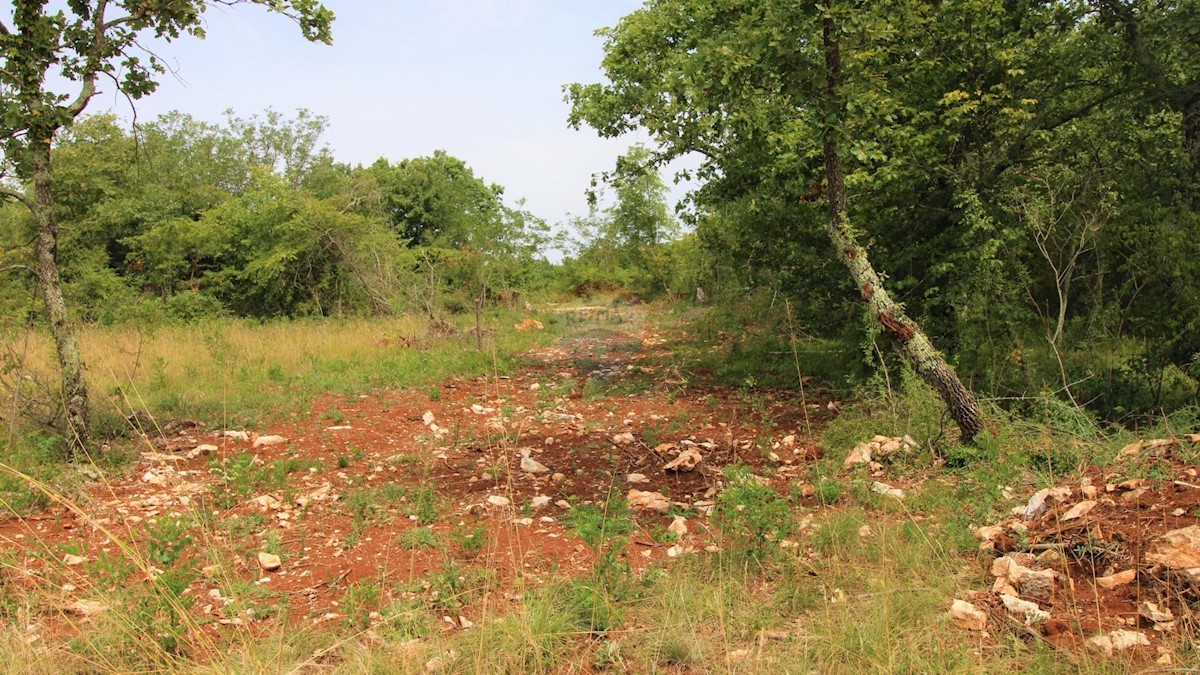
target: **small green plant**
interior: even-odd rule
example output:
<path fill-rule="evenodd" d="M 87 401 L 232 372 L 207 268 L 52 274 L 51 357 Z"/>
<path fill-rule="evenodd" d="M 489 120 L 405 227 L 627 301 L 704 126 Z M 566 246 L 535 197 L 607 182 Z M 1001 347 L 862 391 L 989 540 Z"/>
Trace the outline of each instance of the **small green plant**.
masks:
<path fill-rule="evenodd" d="M 234 579 L 222 591 L 222 595 L 230 601 L 223 611 L 229 616 L 240 616 L 255 620 L 261 620 L 274 616 L 286 615 L 288 607 L 288 599 L 287 594 L 271 590 L 265 586 L 249 580 Z"/>
<path fill-rule="evenodd" d="M 185 594 L 186 589 L 198 576 L 195 560 L 184 554 L 194 541 L 188 533 L 192 526 L 190 522 L 180 518 L 165 517 L 144 526 L 147 535 L 146 560 L 157 570 L 148 593 L 143 594 L 136 605 L 134 620 L 144 631 L 155 636 L 166 653 L 179 655 L 185 648 L 183 637 L 189 626 L 189 610 L 194 601 L 193 597 Z"/>
<path fill-rule="evenodd" d="M 620 494 L 613 494 L 603 506 L 591 504 L 579 506 L 569 511 L 564 521 L 594 552 L 596 559 L 590 577 L 574 582 L 570 588 L 570 596 L 581 605 L 581 610 L 593 631 L 604 632 L 619 624 L 623 615 L 616 602 L 627 593 L 630 583 L 631 570 L 628 564 L 620 559 L 620 554 L 624 549 L 628 534 L 633 528 L 632 514 L 626 501 Z"/>
<path fill-rule="evenodd" d="M 99 591 L 113 592 L 124 587 L 125 583 L 136 571 L 136 566 L 124 556 L 101 551 L 94 560 L 88 562 L 85 567 L 88 576 Z"/>
<path fill-rule="evenodd" d="M 341 605 L 347 622 L 352 627 L 361 629 L 370 626 L 370 614 L 379 609 L 382 595 L 380 582 L 376 579 L 359 581 L 350 587 L 343 598 Z"/>
<path fill-rule="evenodd" d="M 602 640 L 596 649 L 593 663 L 597 670 L 619 669 L 623 669 L 624 665 L 624 660 L 621 653 L 621 642 L 614 640 Z"/>
<path fill-rule="evenodd" d="M 821 477 L 814 485 L 814 496 L 819 504 L 828 506 L 834 504 L 840 497 L 844 491 L 844 487 L 842 483 L 836 480 L 825 477 Z"/>
<path fill-rule="evenodd" d="M 725 473 L 728 485 L 718 498 L 713 520 L 722 533 L 734 541 L 736 546 L 757 558 L 777 549 L 778 543 L 794 528 L 789 502 L 775 490 L 752 473 L 747 467 L 735 465 L 726 468 Z"/>
<path fill-rule="evenodd" d="M 400 545 L 408 549 L 434 549 L 440 547 L 442 544 L 441 538 L 428 527 L 418 527 L 403 533 L 399 538 Z"/>
<path fill-rule="evenodd" d="M 446 610 L 458 610 L 470 600 L 483 592 L 492 577 L 487 570 L 476 568 L 466 568 L 452 562 L 438 570 L 431 572 L 426 578 L 430 592 L 430 602 L 433 609 Z"/>
<path fill-rule="evenodd" d="M 395 642 L 401 642 L 409 640 L 423 638 L 429 635 L 431 631 L 431 623 L 429 615 L 418 598 L 392 600 L 379 610 L 381 617 L 379 631 L 386 637 Z"/>
<path fill-rule="evenodd" d="M 464 533 L 460 531 L 456 531 L 451 535 L 451 539 L 463 556 L 469 558 L 476 558 L 487 544 L 487 528 L 483 525 L 478 525 L 470 533 Z"/>
<path fill-rule="evenodd" d="M 416 517 L 418 524 L 427 525 L 434 522 L 439 516 L 440 501 L 434 488 L 428 485 L 423 485 L 413 488 L 408 495 L 408 501 L 410 505 L 408 515 Z"/>

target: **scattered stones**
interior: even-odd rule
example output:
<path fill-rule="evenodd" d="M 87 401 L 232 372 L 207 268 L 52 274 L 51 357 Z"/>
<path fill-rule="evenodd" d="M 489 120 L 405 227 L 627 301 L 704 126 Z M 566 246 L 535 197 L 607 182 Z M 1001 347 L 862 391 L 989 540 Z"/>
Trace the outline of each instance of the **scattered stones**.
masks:
<path fill-rule="evenodd" d="M 279 510 L 284 506 L 278 498 L 273 495 L 261 495 L 250 500 L 255 504 L 263 511 L 274 510 Z"/>
<path fill-rule="evenodd" d="M 520 449 L 521 456 L 520 467 L 522 471 L 529 473 L 549 473 L 550 469 L 535 459 L 531 457 L 531 451 L 528 449 Z"/>
<path fill-rule="evenodd" d="M 281 558 L 277 555 L 262 551 L 257 553 L 257 560 L 260 568 L 266 571 L 272 571 L 280 569 L 282 565 Z"/>
<path fill-rule="evenodd" d="M 1131 569 L 1095 579 L 1096 584 L 1103 588 L 1109 589 L 1128 584 L 1134 581 L 1137 576 L 1137 570 Z"/>
<path fill-rule="evenodd" d="M 1048 488 L 1040 490 L 1033 495 L 1024 507 L 1017 507 L 1012 510 L 1013 515 L 1027 521 L 1032 520 L 1045 513 L 1049 509 L 1049 500 L 1062 501 L 1070 497 L 1072 491 L 1066 487 Z"/>
<path fill-rule="evenodd" d="M 626 482 L 632 484 L 643 484 L 651 482 L 644 474 L 638 473 L 631 473 L 626 476 Z"/>
<path fill-rule="evenodd" d="M 1181 440 L 1186 440 L 1192 443 L 1197 442 L 1191 440 L 1191 434 L 1182 439 L 1176 438 L 1169 438 L 1140 441 L 1126 445 L 1119 453 L 1123 456 L 1138 455 L 1147 450 L 1152 451 L 1152 454 L 1161 455 L 1166 453 L 1180 444 Z"/>
<path fill-rule="evenodd" d="M 689 446 L 680 451 L 679 455 L 673 460 L 664 465 L 663 470 L 668 471 L 688 472 L 692 470 L 704 460 L 701 454 L 695 447 Z"/>
<path fill-rule="evenodd" d="M 1026 597 L 1040 599 L 1049 599 L 1053 593 L 1056 574 L 1053 570 L 1036 570 L 1025 566 L 1034 564 L 1035 558 L 1028 554 L 1008 554 L 993 561 L 991 573 L 997 579 L 993 586 L 993 591 L 1000 594 L 1019 595 Z"/>
<path fill-rule="evenodd" d="M 949 614 L 951 621 L 956 625 L 966 630 L 977 631 L 982 631 L 986 629 L 988 619 L 988 615 L 973 604 L 965 601 L 956 599 L 952 605 Z"/>
<path fill-rule="evenodd" d="M 1146 619 L 1157 624 L 1173 622 L 1176 618 L 1169 608 L 1160 608 L 1158 604 L 1150 601 L 1144 601 L 1138 605 L 1139 614 Z"/>
<path fill-rule="evenodd" d="M 688 534 L 687 518 L 681 516 L 675 516 L 672 522 L 668 527 L 667 530 L 676 535 L 680 540 Z"/>
<path fill-rule="evenodd" d="M 1060 517 L 1060 521 L 1069 521 L 1080 518 L 1088 513 L 1097 506 L 1097 502 L 1089 500 L 1077 504 Z"/>
<path fill-rule="evenodd" d="M 294 501 L 296 508 L 303 508 L 311 502 L 324 500 L 337 496 L 332 494 L 332 485 L 327 483 L 314 490 L 304 495 L 297 497 Z"/>
<path fill-rule="evenodd" d="M 849 469 L 856 465 L 867 464 L 872 461 L 872 452 L 873 448 L 870 444 L 864 443 L 855 447 L 846 458 L 843 465 L 844 469 Z"/>
<path fill-rule="evenodd" d="M 1024 600 L 1008 594 L 1001 594 L 1000 597 L 1003 605 L 1010 614 L 1019 618 L 1027 625 L 1032 625 L 1036 623 L 1043 623 L 1050 619 L 1050 614 L 1039 607 L 1037 603 Z"/>
<path fill-rule="evenodd" d="M 1093 637 L 1087 641 L 1087 646 L 1101 652 L 1107 656 L 1111 656 L 1118 651 L 1124 651 L 1139 646 L 1150 646 L 1148 638 L 1139 631 L 1119 630 Z"/>
<path fill-rule="evenodd" d="M 843 466 L 846 470 L 856 465 L 869 464 L 888 457 L 898 452 L 915 449 L 918 445 L 915 440 L 908 436 L 898 438 L 876 435 L 868 442 L 857 445 L 848 455 L 844 461 Z"/>
<path fill-rule="evenodd" d="M 1146 558 L 1149 562 L 1156 563 L 1178 573 L 1195 587 L 1200 587 L 1200 526 L 1195 525 L 1170 531 L 1160 536 L 1151 542 Z"/>
<path fill-rule="evenodd" d="M 900 488 L 896 488 L 885 483 L 876 481 L 872 483 L 871 490 L 876 493 L 891 497 L 900 500 L 904 499 L 905 495 L 904 491 Z"/>
<path fill-rule="evenodd" d="M 252 443 L 253 448 L 267 447 L 284 444 L 288 440 L 282 436 L 276 435 L 257 436 Z"/>
<path fill-rule="evenodd" d="M 61 608 L 65 613 L 84 618 L 89 618 L 109 610 L 108 606 L 102 603 L 91 600 L 81 599 Z"/>
<path fill-rule="evenodd" d="M 664 511 L 670 508 L 670 501 L 663 495 L 657 492 L 643 491 L 635 489 L 630 489 L 627 496 L 627 501 L 631 507 L 637 510 L 647 510 Z"/>

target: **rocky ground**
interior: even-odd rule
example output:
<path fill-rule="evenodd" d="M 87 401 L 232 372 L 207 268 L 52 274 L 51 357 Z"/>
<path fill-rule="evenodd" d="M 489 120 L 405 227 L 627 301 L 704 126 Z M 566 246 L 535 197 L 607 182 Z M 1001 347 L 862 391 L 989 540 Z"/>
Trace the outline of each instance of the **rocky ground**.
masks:
<path fill-rule="evenodd" d="M 564 339 L 532 353 L 513 375 L 450 381 L 421 390 L 381 391 L 356 397 L 328 396 L 313 402 L 309 413 L 256 430 L 211 429 L 186 421 L 164 422 L 141 441 L 139 467 L 128 480 L 97 482 L 81 500 L 59 502 L 42 514 L 0 521 L 7 583 L 36 592 L 43 605 L 26 628 L 31 642 L 48 633 L 87 630 L 88 622 L 112 609 L 114 594 L 182 569 L 193 640 L 212 639 L 278 622 L 370 626 L 384 619 L 383 608 L 414 600 L 437 609 L 442 631 L 463 631 L 521 601 L 519 589 L 591 571 L 596 555 L 563 521 L 574 508 L 621 499 L 633 506 L 636 526 L 621 557 L 637 575 L 722 544 L 708 520 L 725 480 L 722 468 L 738 462 L 802 507 L 816 505 L 810 467 L 824 455 L 817 436 L 837 408 L 817 395 L 718 387 L 669 358 L 679 336 L 636 309 L 576 308 L 559 316 L 570 327 Z M 1090 649 L 1165 664 L 1195 630 L 1192 606 L 1200 579 L 1200 479 L 1193 465 L 1200 437 L 1184 436 L 1130 445 L 1118 464 L 1031 494 L 1006 494 L 1014 506 L 1011 517 L 979 529 L 982 562 L 976 591 L 944 599 L 949 621 L 986 641 L 1012 633 L 1067 649 Z M 920 450 L 912 437 L 879 435 L 852 449 L 828 449 L 844 471 L 887 499 L 904 501 L 923 481 L 891 475 L 890 458 Z M 803 527 L 794 541 L 777 542 L 803 555 Z"/>
<path fill-rule="evenodd" d="M 771 481 L 784 493 L 819 451 L 801 431 L 804 409 L 789 393 L 765 393 L 748 403 L 742 391 L 689 384 L 685 375 L 662 366 L 669 341 L 641 312 L 582 307 L 569 313 L 575 328 L 567 339 L 528 355 L 527 365 L 513 375 L 447 382 L 424 390 L 382 391 L 353 398 L 330 396 L 313 402 L 310 415 L 257 430 L 207 429 L 191 422 L 170 421 L 145 436 L 139 467 L 131 479 L 98 484 L 81 503 L 59 504 L 45 514 L 0 522 L 0 538 L 27 583 L 48 592 L 69 617 L 104 611 L 102 582 L 111 582 L 102 568 L 134 549 L 144 550 L 160 522 L 180 518 L 205 525 L 190 535 L 191 547 L 201 551 L 200 574 L 187 589 L 207 631 L 253 623 L 256 617 L 231 589 L 253 584 L 258 618 L 273 613 L 263 605 L 287 603 L 289 621 L 342 622 L 346 594 L 357 585 L 376 582 L 384 596 L 373 604 L 383 606 L 396 596 L 429 594 L 427 578 L 452 564 L 470 579 L 470 570 L 485 570 L 487 592 L 445 614 L 446 627 L 470 625 L 478 614 L 503 610 L 505 585 L 519 577 L 523 584 L 586 572 L 595 554 L 562 524 L 563 515 L 580 504 L 603 504 L 614 495 L 628 499 L 639 516 L 624 556 L 637 571 L 709 545 L 706 518 L 722 485 L 722 467 L 731 463 L 770 468 Z M 164 571 L 144 560 L 121 585 Z M 810 402 L 809 423 L 831 412 Z"/>

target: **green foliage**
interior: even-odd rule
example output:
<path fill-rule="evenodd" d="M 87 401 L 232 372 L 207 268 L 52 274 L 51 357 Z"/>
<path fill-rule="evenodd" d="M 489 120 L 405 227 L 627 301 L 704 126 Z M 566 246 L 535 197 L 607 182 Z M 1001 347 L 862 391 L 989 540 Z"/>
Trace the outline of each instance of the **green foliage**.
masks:
<path fill-rule="evenodd" d="M 635 145 L 617 161 L 616 168 L 604 177 L 613 190 L 612 204 L 602 210 L 595 208 L 601 196 L 593 191 L 588 194 L 594 208 L 587 218 L 576 218 L 572 224 L 581 239 L 574 256 L 564 262 L 565 284 L 574 294 L 583 296 L 595 292 L 625 290 L 649 296 L 691 291 L 693 287 L 672 287 L 673 272 L 671 240 L 678 236 L 679 226 L 668 210 L 665 185 L 654 167 L 652 153 L 645 146 Z"/>
<path fill-rule="evenodd" d="M 467 533 L 461 530 L 456 530 L 451 533 L 451 541 L 458 549 L 464 557 L 471 559 L 476 558 L 479 554 L 486 546 L 488 542 L 487 529 L 486 525 L 479 525 Z"/>
<path fill-rule="evenodd" d="M 590 630 L 600 632 L 608 631 L 620 623 L 623 613 L 618 603 L 629 591 L 630 567 L 620 557 L 633 526 L 631 510 L 623 496 L 614 493 L 603 505 L 587 504 L 574 507 L 563 518 L 564 524 L 572 529 L 592 550 L 597 559 L 588 578 L 572 584 L 567 593 L 580 612 L 586 619 Z"/>
<path fill-rule="evenodd" d="M 441 538 L 428 527 L 420 527 L 404 532 L 399 538 L 399 544 L 403 547 L 409 549 L 434 549 L 442 546 Z"/>
<path fill-rule="evenodd" d="M 766 558 L 779 549 L 779 543 L 793 530 L 794 522 L 789 501 L 744 466 L 733 465 L 725 469 L 727 486 L 719 495 L 713 517 L 714 524 L 734 545 L 737 550 L 745 552 L 755 558 Z"/>
<path fill-rule="evenodd" d="M 915 2 L 851 2 L 651 1 L 605 30 L 604 83 L 568 85 L 571 123 L 613 138 L 635 129 L 652 137 L 655 164 L 699 151 L 701 187 L 691 195 L 700 269 L 712 283 L 708 295 L 743 303 L 748 287 L 794 300 L 798 321 L 815 337 L 836 338 L 857 325 L 856 301 L 871 289 L 851 288 L 822 229 L 827 217 L 824 180 L 826 143 L 836 144 L 851 197 L 847 214 L 895 298 L 957 362 L 972 387 L 1016 409 L 1047 392 L 1108 419 L 1140 423 L 1155 411 L 1197 404 L 1198 286 L 1200 151 L 1196 139 L 1200 34 L 1194 32 L 1195 7 L 1175 4 Z M 830 80 L 825 45 L 837 46 L 840 69 Z"/>
<path fill-rule="evenodd" d="M 154 636 L 167 654 L 181 653 L 187 648 L 182 638 L 191 625 L 189 610 L 195 598 L 185 593 L 189 586 L 199 575 L 196 559 L 189 553 L 194 540 L 188 533 L 194 524 L 179 518 L 163 517 L 156 523 L 149 523 L 144 527 L 148 538 L 146 545 L 146 560 L 157 570 L 147 593 L 137 600 L 133 619 L 140 630 Z"/>

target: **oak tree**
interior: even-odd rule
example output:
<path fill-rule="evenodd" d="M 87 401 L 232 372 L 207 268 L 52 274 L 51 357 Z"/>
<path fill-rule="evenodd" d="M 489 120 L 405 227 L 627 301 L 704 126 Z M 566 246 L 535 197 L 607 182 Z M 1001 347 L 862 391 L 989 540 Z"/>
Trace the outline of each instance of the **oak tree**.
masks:
<path fill-rule="evenodd" d="M 61 371 L 71 455 L 85 447 L 89 436 L 89 404 L 84 364 L 61 288 L 58 261 L 59 224 L 56 213 L 57 201 L 51 150 L 60 132 L 80 116 L 106 83 L 133 101 L 153 92 L 165 68 L 158 58 L 143 51 L 141 42 L 154 37 L 168 42 L 187 36 L 204 37 L 203 13 L 211 6 L 256 5 L 294 20 L 307 40 L 330 43 L 333 13 L 316 0 L 69 0 L 62 6 L 50 7 L 47 0 L 13 0 L 11 14 L 0 18 L 0 139 L 4 153 L 4 180 L 0 187 L 0 196 L 20 202 L 32 213 L 36 227 L 36 272 Z"/>

